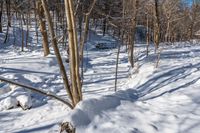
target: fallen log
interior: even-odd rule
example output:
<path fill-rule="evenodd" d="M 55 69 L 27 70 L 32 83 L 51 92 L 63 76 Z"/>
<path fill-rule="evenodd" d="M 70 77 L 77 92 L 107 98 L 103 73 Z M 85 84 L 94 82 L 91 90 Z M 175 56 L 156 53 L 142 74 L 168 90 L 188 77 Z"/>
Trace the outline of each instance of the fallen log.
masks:
<path fill-rule="evenodd" d="M 72 109 L 73 109 L 73 107 L 71 103 L 65 100 L 54 94 L 50 92 L 43 91 L 42 89 L 38 89 L 34 87 L 28 85 L 22 84 L 24 83 L 19 83 L 15 81 L 9 80 L 11 79 L 7 79 L 5 78 L 0 76 L 0 81 L 7 82 L 8 83 L 22 87 L 25 89 L 30 90 L 37 93 L 47 96 L 48 96 L 57 100 L 65 104 Z"/>

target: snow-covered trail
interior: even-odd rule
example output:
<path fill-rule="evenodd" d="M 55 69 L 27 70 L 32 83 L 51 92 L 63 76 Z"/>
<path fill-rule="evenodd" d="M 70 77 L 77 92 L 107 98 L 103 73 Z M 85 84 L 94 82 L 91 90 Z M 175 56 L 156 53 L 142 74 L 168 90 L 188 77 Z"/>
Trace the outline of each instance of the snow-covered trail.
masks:
<path fill-rule="evenodd" d="M 127 82 L 123 87 L 123 91 L 120 91 L 113 95 L 105 96 L 95 99 L 90 99 L 82 102 L 70 115 L 70 119 L 77 127 L 77 133 L 86 133 L 90 132 L 101 133 L 103 132 L 108 133 L 156 133 L 198 133 L 200 130 L 200 99 L 199 101 L 200 93 L 200 64 L 200 56 L 199 45 L 191 46 L 182 44 L 182 45 L 169 46 L 163 47 L 163 51 L 161 54 L 161 59 L 159 68 L 154 68 L 155 64 L 152 63 L 154 56 L 152 53 L 149 58 L 141 60 L 139 58 L 139 65 L 143 63 L 138 72 L 132 75 L 132 78 L 129 78 Z M 81 122 L 76 120 L 79 118 Z"/>
<path fill-rule="evenodd" d="M 66 92 L 63 86 L 55 56 L 52 54 L 47 57 L 43 57 L 42 49 L 36 49 L 31 52 L 29 48 L 24 51 L 25 52 L 20 52 L 20 47 L 16 46 L 3 46 L 0 50 L 0 76 L 1 76 L 27 84 L 44 90 L 53 92 L 62 97 L 66 97 Z M 61 103 L 43 96 L 32 93 L 30 94 L 33 99 L 33 106 L 31 110 L 24 111 L 20 108 L 13 109 L 9 110 L 4 110 L 1 102 L 0 111 L 0 132 L 5 133 L 20 132 L 58 132 L 59 126 L 56 125 L 61 122 L 67 115 L 70 109 Z M 85 74 L 83 90 L 84 94 L 84 100 L 93 97 L 98 97 L 102 95 L 114 94 L 114 84 L 115 66 L 117 49 L 110 49 L 108 50 L 88 50 L 88 63 L 87 61 L 88 67 L 85 71 L 84 76 Z M 122 53 L 120 57 L 119 72 L 118 78 L 119 88 L 126 80 L 128 76 L 128 69 L 126 59 L 128 54 Z M 10 92 L 0 96 L 0 100 L 2 100 L 13 95 L 14 92 Z M 68 63 L 65 63 L 66 69 L 68 70 Z M 51 127 L 56 127 L 56 129 L 50 130 Z M 91 42 L 90 46 L 95 43 L 96 42 Z M 61 53 L 65 56 L 65 51 Z"/>
<path fill-rule="evenodd" d="M 83 90 L 86 96 L 89 95 L 94 94 L 94 97 L 97 97 L 98 93 L 100 95 L 106 95 L 114 93 L 115 76 L 116 66 L 117 49 L 111 49 L 109 50 L 102 50 L 90 51 L 87 56 L 89 57 L 89 60 L 87 64 L 87 69 L 84 74 L 84 83 Z M 121 52 L 119 61 L 118 78 L 118 90 L 125 82 L 129 75 L 129 66 L 127 61 L 125 64 L 125 60 L 127 60 L 127 55 L 126 53 L 122 53 Z"/>

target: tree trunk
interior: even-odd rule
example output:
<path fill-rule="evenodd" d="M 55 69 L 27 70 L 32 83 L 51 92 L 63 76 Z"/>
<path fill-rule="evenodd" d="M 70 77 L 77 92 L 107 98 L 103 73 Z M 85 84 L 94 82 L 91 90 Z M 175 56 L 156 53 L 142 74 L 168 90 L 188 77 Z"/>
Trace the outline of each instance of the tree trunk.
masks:
<path fill-rule="evenodd" d="M 105 17 L 103 20 L 103 36 L 105 36 L 106 31 L 106 27 L 107 21 Z"/>
<path fill-rule="evenodd" d="M 37 12 L 36 14 L 37 10 L 37 7 L 35 6 L 37 6 L 35 1 L 33 1 L 33 3 L 35 10 L 34 8 L 34 13 L 35 25 L 35 29 L 36 41 L 37 45 L 39 43 L 38 34 L 38 27 L 37 16 Z"/>
<path fill-rule="evenodd" d="M 23 28 L 22 15 L 21 16 L 20 24 L 21 30 L 21 44 L 22 42 L 21 47 L 21 51 L 24 51 L 24 32 Z"/>
<path fill-rule="evenodd" d="M 119 58 L 121 45 L 122 44 L 118 44 L 118 50 L 117 55 L 116 64 L 115 77 L 115 93 L 117 90 L 117 84 L 118 74 L 118 70 Z M 123 43 L 123 38 L 122 40 Z M 123 35 L 121 36 L 123 37 Z"/>
<path fill-rule="evenodd" d="M 40 25 L 40 29 L 42 36 L 42 44 L 44 52 L 44 56 L 46 56 L 50 54 L 50 52 L 48 42 L 48 37 L 46 28 L 46 24 L 44 18 L 45 18 L 44 13 L 43 6 L 42 8 L 42 3 L 38 1 L 37 4 L 38 17 L 39 19 Z"/>
<path fill-rule="evenodd" d="M 154 39 L 155 47 L 155 51 L 157 51 L 159 46 L 160 40 L 160 22 L 159 17 L 158 4 L 158 0 L 155 0 L 154 2 L 155 6 L 154 4 L 155 8 L 154 6 L 155 19 L 156 19 L 154 26 Z"/>
<path fill-rule="evenodd" d="M 146 56 L 148 56 L 149 52 L 149 47 L 150 39 L 149 26 L 149 22 L 148 13 L 147 16 L 147 20 L 146 33 Z"/>
<path fill-rule="evenodd" d="M 75 106 L 81 99 L 82 101 L 82 94 L 80 78 L 79 71 L 79 56 L 77 40 L 76 25 L 74 16 L 74 12 L 72 0 L 65 0 L 65 8 L 67 20 L 67 24 L 69 40 L 70 60 L 70 69 L 71 75 L 70 73 L 72 84 L 72 92 L 74 100 Z"/>
<path fill-rule="evenodd" d="M 3 9 L 3 1 L 1 1 L 0 4 L 0 33 L 4 32 L 3 31 L 3 29 L 2 26 L 3 28 L 2 21 Z"/>
<path fill-rule="evenodd" d="M 133 16 L 132 20 L 131 21 L 131 26 L 132 24 L 131 29 L 129 35 L 130 38 L 131 36 L 130 40 L 130 44 L 129 47 L 130 45 L 129 50 L 129 59 L 132 69 L 134 66 L 134 45 L 135 41 L 134 43 L 135 39 L 135 34 L 137 19 L 137 14 L 138 10 L 139 2 L 138 0 L 134 0 L 133 4 L 132 2 L 134 11 L 132 16 Z"/>
<path fill-rule="evenodd" d="M 29 26 L 30 22 L 29 24 L 30 14 L 28 12 L 27 17 L 26 30 L 26 48 L 28 46 L 29 32 Z"/>
<path fill-rule="evenodd" d="M 6 9 L 8 22 L 8 26 L 11 27 L 11 19 L 10 10 L 11 12 L 10 7 L 10 3 L 11 5 L 10 0 L 6 0 Z"/>
<path fill-rule="evenodd" d="M 63 62 L 58 48 L 57 43 L 57 42 L 53 28 L 53 25 L 51 17 L 49 11 L 46 0 L 41 0 L 44 11 L 45 12 L 45 16 L 47 20 L 50 34 L 52 42 L 52 45 L 57 59 L 60 69 L 61 74 L 63 79 L 64 85 L 69 96 L 69 97 L 71 100 L 73 107 L 75 106 L 74 100 L 72 94 L 72 92 L 71 92 L 69 83 L 65 68 L 63 64 Z"/>
<path fill-rule="evenodd" d="M 81 73 L 82 83 L 83 81 L 83 60 L 84 54 L 83 56 L 84 52 L 84 44 L 87 40 L 88 36 L 89 26 L 90 15 L 92 11 L 97 0 L 93 0 L 93 2 L 88 12 L 86 13 L 85 18 L 84 29 L 84 33 L 82 37 L 81 35 L 80 48 L 80 55 L 81 69 Z"/>

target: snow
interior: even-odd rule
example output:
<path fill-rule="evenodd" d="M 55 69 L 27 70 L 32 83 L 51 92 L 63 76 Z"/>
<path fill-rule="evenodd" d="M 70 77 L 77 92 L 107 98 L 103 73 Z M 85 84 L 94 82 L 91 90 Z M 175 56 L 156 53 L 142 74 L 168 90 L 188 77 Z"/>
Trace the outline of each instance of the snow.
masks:
<path fill-rule="evenodd" d="M 5 109 L 11 109 L 16 107 L 18 103 L 17 102 L 17 101 L 14 97 L 10 96 L 12 97 L 8 97 L 2 100 L 1 103 L 1 109 L 3 107 Z"/>
<path fill-rule="evenodd" d="M 161 60 L 158 68 L 155 68 L 154 54 L 151 54 L 149 58 L 144 58 L 140 55 L 138 59 L 137 69 L 133 69 L 131 73 L 132 75 L 120 89 L 122 90 L 114 94 L 103 96 L 99 98 L 87 99 L 80 103 L 69 115 L 65 121 L 71 121 L 76 128 L 78 133 L 86 133 L 90 132 L 101 133 L 103 132 L 108 133 L 153 133 L 157 132 L 168 133 L 175 133 L 179 132 L 184 133 L 197 133 L 200 129 L 200 116 L 199 118 L 200 110 L 199 106 L 200 102 L 199 97 L 200 97 L 199 64 L 199 44 L 191 47 L 185 44 L 172 46 L 163 46 L 163 51 L 161 54 Z"/>
<path fill-rule="evenodd" d="M 22 108 L 22 109 L 27 110 L 25 109 L 30 109 L 32 107 L 32 103 L 31 96 L 29 94 L 25 93 L 17 96 L 16 97 L 16 98 L 19 104 Z"/>
<path fill-rule="evenodd" d="M 85 48 L 84 59 L 84 73 L 83 96 L 84 100 L 77 105 L 74 110 L 70 110 L 67 106 L 53 99 L 28 91 L 23 88 L 15 86 L 2 82 L 0 84 L 0 133 L 59 133 L 60 123 L 64 121 L 71 122 L 76 128 L 76 133 L 171 133 L 197 133 L 200 129 L 200 72 L 200 46 L 197 41 L 189 42 L 181 42 L 170 45 L 161 44 L 161 54 L 158 68 L 155 68 L 156 58 L 154 51 L 153 45 L 150 46 L 150 52 L 148 57 L 146 57 L 146 44 L 136 44 L 135 54 L 136 58 L 135 68 L 131 70 L 128 60 L 125 46 L 122 45 L 119 62 L 118 86 L 116 94 L 114 90 L 115 71 L 117 52 L 117 48 L 103 49 L 99 50 L 94 46 L 99 42 L 107 42 L 111 44 L 115 44 L 120 43 L 108 35 L 103 38 L 100 33 L 90 32 L 90 39 Z M 27 84 L 55 94 L 66 99 L 68 98 L 64 89 L 55 56 L 52 50 L 49 56 L 43 57 L 42 48 L 36 45 L 27 47 L 24 52 L 20 52 L 20 47 L 11 45 L 5 46 L 0 45 L 0 76 Z M 66 60 L 66 52 L 61 50 L 62 57 Z M 69 66 L 65 61 L 65 66 L 68 74 Z M 32 40 L 35 40 L 33 36 Z"/>
<path fill-rule="evenodd" d="M 5 83 L 1 83 L 0 81 L 0 95 L 4 94 L 10 91 L 10 89 L 9 84 Z"/>

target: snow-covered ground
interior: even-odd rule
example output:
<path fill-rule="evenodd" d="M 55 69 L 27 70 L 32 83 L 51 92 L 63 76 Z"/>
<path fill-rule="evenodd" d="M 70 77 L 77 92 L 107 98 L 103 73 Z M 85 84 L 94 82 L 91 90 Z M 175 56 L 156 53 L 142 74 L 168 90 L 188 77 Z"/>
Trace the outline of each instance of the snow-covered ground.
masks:
<path fill-rule="evenodd" d="M 121 48 L 118 79 L 118 90 L 115 94 L 114 90 L 115 68 L 117 49 L 107 49 L 97 50 L 93 44 L 104 41 L 108 41 L 112 43 L 117 43 L 114 39 L 109 36 L 103 37 L 99 35 L 90 34 L 91 41 L 89 41 L 85 49 L 84 80 L 83 90 L 84 100 L 78 104 L 74 110 L 70 110 L 67 106 L 55 100 L 30 92 L 24 91 L 23 88 L 19 89 L 10 89 L 8 84 L 0 83 L 0 133 L 55 133 L 59 132 L 59 124 L 63 121 L 70 121 L 76 128 L 77 133 L 169 133 L 198 133 L 200 130 L 200 75 L 200 45 L 188 43 L 179 43 L 172 45 L 161 45 L 162 52 L 158 68 L 155 68 L 156 56 L 153 51 L 153 47 L 151 47 L 149 57 L 146 57 L 145 44 L 137 44 L 135 54 L 138 61 L 132 71 L 128 62 L 125 46 Z M 65 90 L 63 87 L 55 57 L 53 53 L 47 57 L 43 57 L 42 51 L 39 47 L 25 49 L 25 52 L 19 52 L 20 47 L 16 46 L 4 46 L 1 43 L 0 50 L 0 76 L 1 76 L 27 84 L 46 91 L 50 91 L 64 98 L 67 98 Z M 19 96 L 23 97 L 25 94 L 31 98 L 32 109 L 28 110 L 23 110 L 19 106 L 13 109 L 7 110 L 5 105 L 14 99 L 20 99 Z M 65 52 L 62 52 L 63 58 L 65 58 Z M 65 63 L 66 68 L 68 71 L 68 64 Z"/>
<path fill-rule="evenodd" d="M 105 132 L 120 133 L 194 133 L 198 133 L 200 130 L 200 99 L 199 101 L 200 93 L 200 56 L 199 45 L 186 44 L 182 43 L 183 44 L 176 44 L 173 46 L 162 46 L 161 60 L 158 68 L 155 68 L 155 56 L 153 53 L 146 59 L 144 53 L 144 47 L 139 50 L 138 59 L 139 60 L 137 65 L 139 69 L 132 72 L 131 78 L 127 78 L 126 84 L 115 94 L 104 96 L 94 99 L 88 99 L 79 104 L 74 111 L 73 110 L 65 120 L 70 121 L 77 127 L 77 132 L 84 133 L 92 132 L 99 133 Z M 141 47 L 141 44 L 136 46 Z"/>

